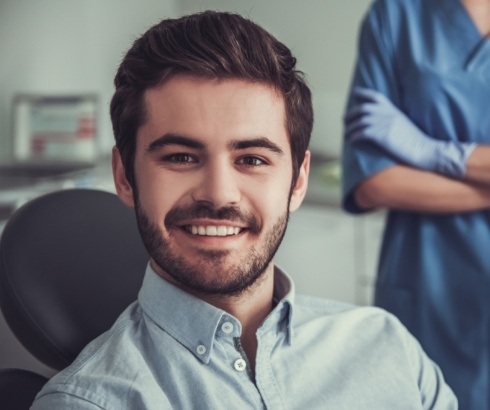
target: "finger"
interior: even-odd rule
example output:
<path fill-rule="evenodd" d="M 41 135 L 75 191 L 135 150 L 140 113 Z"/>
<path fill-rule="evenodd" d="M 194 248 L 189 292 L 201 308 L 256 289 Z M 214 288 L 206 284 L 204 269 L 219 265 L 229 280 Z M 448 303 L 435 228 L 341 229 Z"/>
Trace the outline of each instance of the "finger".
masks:
<path fill-rule="evenodd" d="M 364 116 L 348 123 L 345 126 L 345 130 L 344 132 L 347 137 L 350 138 L 350 135 L 357 132 L 365 132 L 365 131 L 371 124 L 371 120 L 369 116 Z"/>
<path fill-rule="evenodd" d="M 367 142 L 375 144 L 379 146 L 382 146 L 382 140 L 377 137 L 370 129 L 370 127 L 365 127 L 365 128 L 352 132 L 347 139 L 348 139 L 349 142 L 354 143 L 358 143 Z"/>
<path fill-rule="evenodd" d="M 357 118 L 364 114 L 363 104 L 359 104 L 351 107 L 348 109 L 344 117 L 344 123 L 347 123 L 351 122 Z"/>
<path fill-rule="evenodd" d="M 365 100 L 373 102 L 377 102 L 382 98 L 385 96 L 381 93 L 374 90 L 362 87 L 354 87 L 353 91 L 352 92 L 353 96 L 354 96 L 363 100 Z"/>
<path fill-rule="evenodd" d="M 371 102 L 367 102 L 359 104 L 353 106 L 348 109 L 344 117 L 344 123 L 352 121 L 359 117 L 369 115 L 376 113 L 378 104 Z"/>

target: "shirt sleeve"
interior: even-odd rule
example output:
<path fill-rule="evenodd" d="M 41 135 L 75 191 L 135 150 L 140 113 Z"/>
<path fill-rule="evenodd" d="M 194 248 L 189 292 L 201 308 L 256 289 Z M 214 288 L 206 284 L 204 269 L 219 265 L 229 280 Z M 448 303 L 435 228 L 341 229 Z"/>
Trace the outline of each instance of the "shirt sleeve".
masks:
<path fill-rule="evenodd" d="M 393 45 L 393 34 L 390 27 L 397 18 L 395 9 L 388 9 L 389 1 L 380 0 L 374 3 L 366 15 L 362 23 L 359 36 L 357 61 L 347 105 L 347 109 L 358 103 L 352 93 L 353 87 L 363 87 L 379 91 L 386 95 L 395 105 L 399 106 L 400 96 L 400 86 L 398 80 L 394 53 L 396 49 Z M 360 213 L 364 211 L 357 206 L 353 198 L 353 194 L 356 188 L 362 181 L 386 168 L 397 164 L 397 161 L 380 148 L 370 143 L 360 143 L 352 144 L 344 138 L 342 157 L 342 189 L 343 193 L 342 204 L 345 210 L 352 213 Z"/>
<path fill-rule="evenodd" d="M 421 398 L 422 407 L 426 410 L 458 410 L 458 404 L 457 398 L 445 381 L 441 370 L 438 365 L 431 360 L 423 350 L 418 341 L 406 330 L 407 338 L 407 343 L 410 357 L 412 358 L 411 362 L 413 366 L 414 373 L 417 377 Z"/>

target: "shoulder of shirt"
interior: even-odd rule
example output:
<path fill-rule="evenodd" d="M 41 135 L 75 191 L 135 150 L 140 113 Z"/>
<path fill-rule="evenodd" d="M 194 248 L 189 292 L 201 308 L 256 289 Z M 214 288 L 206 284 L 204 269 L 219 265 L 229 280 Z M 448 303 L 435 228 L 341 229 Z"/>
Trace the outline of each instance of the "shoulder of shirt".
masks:
<path fill-rule="evenodd" d="M 355 342 L 360 350 L 368 351 L 371 349 L 389 352 L 398 352 L 394 355 L 406 358 L 407 363 L 411 363 L 424 352 L 417 341 L 403 324 L 395 316 L 384 309 L 372 306 L 358 306 L 347 303 L 313 297 L 298 295 L 294 305 L 291 324 L 295 336 L 293 336 L 296 344 L 298 335 L 306 335 L 306 341 L 309 342 L 313 336 L 316 340 L 329 340 L 333 343 L 337 342 L 341 344 L 348 340 Z"/>
<path fill-rule="evenodd" d="M 376 0 L 371 4 L 370 8 L 375 9 L 389 9 L 394 11 L 397 10 L 409 9 L 418 6 L 421 1 L 429 1 L 427 0 Z"/>
<path fill-rule="evenodd" d="M 418 10 L 422 7 L 427 6 L 423 3 L 431 0 L 375 0 L 367 10 L 367 14 L 382 16 L 381 18 L 388 18 L 388 15 L 392 20 L 396 16 L 400 17 L 411 13 L 411 11 Z"/>
<path fill-rule="evenodd" d="M 391 321 L 399 322 L 399 320 L 391 313 L 381 308 L 374 306 L 362 306 L 351 303 L 325 298 L 298 294 L 296 296 L 294 309 L 297 310 L 309 311 L 313 314 L 330 315 L 349 313 L 363 314 L 363 315 L 375 317 L 381 317 Z"/>
<path fill-rule="evenodd" d="M 319 310 L 334 313 L 348 310 L 357 308 L 357 306 L 353 304 L 332 299 L 328 299 L 319 297 L 297 294 L 295 301 L 295 309 L 299 307 L 304 308 L 315 310 Z"/>
<path fill-rule="evenodd" d="M 372 36 L 383 44 L 387 48 L 386 52 L 390 55 L 398 50 L 397 42 L 400 35 L 409 26 L 418 27 L 417 23 L 420 19 L 420 14 L 431 12 L 432 0 L 375 0 L 367 9 L 362 20 L 360 36 L 364 41 L 368 41 Z M 369 45 L 364 44 L 364 47 L 369 47 Z"/>
<path fill-rule="evenodd" d="M 303 317 L 301 321 L 307 320 L 313 320 L 323 316 L 333 321 L 348 321 L 352 323 L 357 322 L 362 323 L 362 328 L 366 325 L 376 325 L 380 331 L 387 333 L 395 334 L 402 337 L 409 335 L 408 331 L 398 318 L 389 312 L 381 308 L 373 306 L 359 306 L 350 303 L 316 297 L 301 295 L 297 295 L 294 308 L 294 315 Z"/>
<path fill-rule="evenodd" d="M 138 370 L 139 366 L 135 365 L 144 359 L 138 346 L 138 340 L 135 336 L 142 317 L 141 309 L 136 301 L 122 313 L 111 328 L 88 344 L 71 365 L 53 377 L 44 387 L 36 398 L 58 394 L 65 397 L 71 396 L 75 402 L 79 400 L 86 401 L 102 408 L 119 408 L 117 395 L 102 394 L 105 388 L 111 389 L 112 387 L 103 385 L 110 382 L 110 374 L 118 375 L 118 382 L 126 385 L 121 387 L 131 390 L 131 385 L 138 376 Z M 118 359 L 123 351 L 124 361 Z M 116 356 L 111 352 L 119 352 Z"/>

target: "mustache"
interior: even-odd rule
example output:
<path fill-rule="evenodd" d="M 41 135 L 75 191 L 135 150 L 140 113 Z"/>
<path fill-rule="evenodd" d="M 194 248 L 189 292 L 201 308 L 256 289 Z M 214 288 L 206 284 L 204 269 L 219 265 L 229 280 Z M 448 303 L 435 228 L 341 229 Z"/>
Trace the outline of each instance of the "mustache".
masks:
<path fill-rule="evenodd" d="M 195 219 L 204 218 L 218 220 L 225 220 L 234 222 L 238 222 L 245 225 L 250 232 L 255 233 L 259 233 L 261 226 L 257 217 L 251 213 L 244 212 L 235 207 L 230 206 L 228 207 L 214 208 L 204 203 L 195 203 L 186 208 L 178 207 L 172 208 L 167 214 L 165 218 L 164 223 L 167 229 L 173 226 L 182 225 L 182 221 L 197 218 Z"/>

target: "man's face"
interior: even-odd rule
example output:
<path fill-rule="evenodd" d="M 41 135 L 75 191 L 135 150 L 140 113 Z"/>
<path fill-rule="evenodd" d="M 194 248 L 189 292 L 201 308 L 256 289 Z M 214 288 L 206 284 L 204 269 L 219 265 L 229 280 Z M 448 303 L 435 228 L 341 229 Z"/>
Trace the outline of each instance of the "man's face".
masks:
<path fill-rule="evenodd" d="M 242 80 L 212 80 L 180 75 L 145 93 L 147 120 L 138 130 L 135 159 L 136 196 L 125 179 L 118 152 L 114 152 L 114 171 L 117 190 L 124 202 L 136 208 L 139 228 L 158 274 L 188 290 L 204 294 L 225 295 L 236 295 L 249 288 L 266 271 L 272 269 L 271 260 L 285 232 L 289 211 L 298 208 L 306 190 L 309 158 L 307 154 L 296 186 L 291 189 L 292 167 L 290 146 L 285 125 L 285 111 L 283 98 L 272 87 Z"/>

